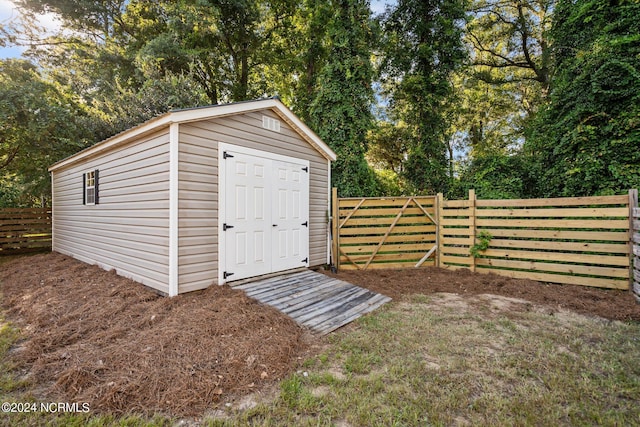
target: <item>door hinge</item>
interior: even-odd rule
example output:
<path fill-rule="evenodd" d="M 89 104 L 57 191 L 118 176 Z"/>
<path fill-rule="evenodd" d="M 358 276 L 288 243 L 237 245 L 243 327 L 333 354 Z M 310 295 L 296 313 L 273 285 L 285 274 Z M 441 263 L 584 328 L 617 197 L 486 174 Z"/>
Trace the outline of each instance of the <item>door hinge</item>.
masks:
<path fill-rule="evenodd" d="M 223 159 L 232 158 L 235 156 L 228 153 L 229 152 L 224 151 L 223 154 Z"/>
<path fill-rule="evenodd" d="M 305 263 L 308 263 L 308 258 L 305 258 L 305 259 L 300 262 L 307 264 Z"/>
<path fill-rule="evenodd" d="M 308 221 L 305 221 L 305 222 L 300 225 L 302 225 L 306 227 L 308 227 Z"/>
<path fill-rule="evenodd" d="M 227 223 L 223 223 L 223 231 L 227 231 L 227 229 L 235 228 L 234 227 L 234 226 L 226 224 Z"/>
<path fill-rule="evenodd" d="M 234 273 L 226 272 L 227 271 L 223 272 L 223 277 L 225 280 L 230 276 L 234 275 Z"/>
<path fill-rule="evenodd" d="M 302 170 L 308 173 L 308 166 L 307 168 L 306 166 L 302 168 Z"/>

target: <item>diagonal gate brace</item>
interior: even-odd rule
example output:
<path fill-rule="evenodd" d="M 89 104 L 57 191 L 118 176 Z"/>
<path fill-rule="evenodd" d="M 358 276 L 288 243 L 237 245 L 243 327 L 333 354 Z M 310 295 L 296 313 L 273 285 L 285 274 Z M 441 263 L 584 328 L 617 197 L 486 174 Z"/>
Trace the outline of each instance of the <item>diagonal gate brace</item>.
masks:
<path fill-rule="evenodd" d="M 414 198 L 410 197 L 408 199 L 394 220 L 385 234 L 364 266 L 363 269 L 366 269 L 372 261 L 377 254 L 381 247 L 383 245 L 393 229 L 400 219 L 408 206 L 413 199 Z"/>

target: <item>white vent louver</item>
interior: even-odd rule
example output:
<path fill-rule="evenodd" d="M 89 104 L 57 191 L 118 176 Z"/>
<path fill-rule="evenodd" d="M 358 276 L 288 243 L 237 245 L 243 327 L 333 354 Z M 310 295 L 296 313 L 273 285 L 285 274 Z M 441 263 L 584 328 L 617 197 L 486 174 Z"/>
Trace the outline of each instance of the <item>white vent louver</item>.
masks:
<path fill-rule="evenodd" d="M 280 121 L 276 119 L 266 116 L 262 116 L 262 120 L 263 128 L 271 130 L 271 131 L 280 132 Z"/>

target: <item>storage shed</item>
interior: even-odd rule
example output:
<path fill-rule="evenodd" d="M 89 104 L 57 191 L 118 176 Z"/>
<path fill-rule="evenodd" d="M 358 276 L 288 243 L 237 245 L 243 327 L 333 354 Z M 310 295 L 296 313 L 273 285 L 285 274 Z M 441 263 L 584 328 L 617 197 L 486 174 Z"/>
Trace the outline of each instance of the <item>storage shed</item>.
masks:
<path fill-rule="evenodd" d="M 173 111 L 162 115 L 96 144 L 50 167 L 52 182 L 53 250 L 118 273 L 172 296 L 235 280 L 303 267 L 311 267 L 328 263 L 328 217 L 330 198 L 330 172 L 335 153 L 312 131 L 276 98 Z"/>

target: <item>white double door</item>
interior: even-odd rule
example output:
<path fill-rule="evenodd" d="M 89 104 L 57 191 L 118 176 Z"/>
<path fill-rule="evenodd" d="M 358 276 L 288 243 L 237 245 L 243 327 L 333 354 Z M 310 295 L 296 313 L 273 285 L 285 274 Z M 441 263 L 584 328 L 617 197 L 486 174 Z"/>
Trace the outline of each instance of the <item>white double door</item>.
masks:
<path fill-rule="evenodd" d="M 222 280 L 228 281 L 261 275 L 309 265 L 309 165 L 307 161 L 250 149 L 223 144 L 220 162 L 224 176 L 223 212 L 221 236 L 224 262 L 222 269 Z"/>

